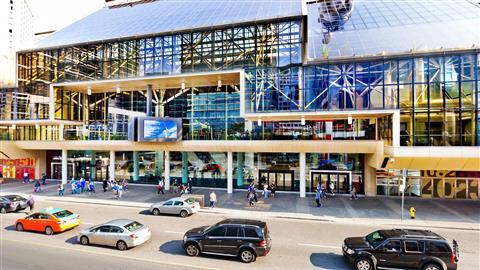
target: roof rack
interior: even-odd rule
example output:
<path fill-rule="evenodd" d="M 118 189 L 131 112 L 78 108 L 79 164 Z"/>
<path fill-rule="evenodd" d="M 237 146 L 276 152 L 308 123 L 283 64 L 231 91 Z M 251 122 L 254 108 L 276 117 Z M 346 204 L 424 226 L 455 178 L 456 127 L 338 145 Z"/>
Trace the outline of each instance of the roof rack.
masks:
<path fill-rule="evenodd" d="M 431 235 L 409 235 L 408 234 L 400 236 L 403 238 L 418 238 L 435 239 L 443 239 L 439 236 Z"/>

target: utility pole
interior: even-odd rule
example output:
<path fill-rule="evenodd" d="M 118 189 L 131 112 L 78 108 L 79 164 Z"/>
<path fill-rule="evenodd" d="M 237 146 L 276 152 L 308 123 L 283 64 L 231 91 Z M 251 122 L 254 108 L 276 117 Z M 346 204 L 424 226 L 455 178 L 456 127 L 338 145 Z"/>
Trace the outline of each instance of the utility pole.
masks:
<path fill-rule="evenodd" d="M 404 215 L 404 195 L 406 184 L 406 169 L 403 169 L 402 172 L 402 183 L 400 185 L 400 190 L 402 194 L 401 205 L 401 220 L 403 223 Z"/>

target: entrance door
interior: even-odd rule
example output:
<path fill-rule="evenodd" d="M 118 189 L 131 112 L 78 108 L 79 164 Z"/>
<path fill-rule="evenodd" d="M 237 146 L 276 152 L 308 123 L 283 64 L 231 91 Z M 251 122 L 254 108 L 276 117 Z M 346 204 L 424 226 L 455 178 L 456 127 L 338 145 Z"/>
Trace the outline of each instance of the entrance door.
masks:
<path fill-rule="evenodd" d="M 294 171 L 288 170 L 260 170 L 259 173 L 259 177 L 260 181 L 266 180 L 264 181 L 270 186 L 271 184 L 275 184 L 277 186 L 277 190 L 282 191 L 293 191 L 294 189 Z M 260 190 L 263 187 L 259 186 Z"/>
<path fill-rule="evenodd" d="M 62 179 L 62 167 L 61 163 L 51 163 L 51 178 L 54 179 L 58 179 L 58 180 Z M 75 172 L 74 167 L 72 163 L 68 163 L 67 166 L 67 179 L 72 178 L 70 177 L 75 177 Z"/>
<path fill-rule="evenodd" d="M 311 171 L 311 181 L 310 192 L 315 192 L 317 187 L 319 183 L 325 187 L 326 187 L 328 193 L 330 191 L 329 188 L 330 183 L 333 183 L 334 187 L 334 193 L 349 194 L 350 183 L 351 179 L 350 178 L 351 172 L 329 171 Z"/>

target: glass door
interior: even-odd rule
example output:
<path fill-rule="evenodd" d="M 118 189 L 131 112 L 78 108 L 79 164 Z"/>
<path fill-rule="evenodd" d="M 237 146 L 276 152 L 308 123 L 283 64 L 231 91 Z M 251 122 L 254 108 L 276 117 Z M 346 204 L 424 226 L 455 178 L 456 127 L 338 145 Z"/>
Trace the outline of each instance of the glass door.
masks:
<path fill-rule="evenodd" d="M 294 180 L 294 172 L 289 170 L 288 171 L 270 170 L 260 170 L 259 173 L 259 179 L 262 179 L 262 177 L 266 177 L 265 181 L 270 187 L 273 183 L 277 186 L 277 190 L 282 191 L 291 191 L 293 190 Z"/>
<path fill-rule="evenodd" d="M 324 171 L 311 171 L 311 181 L 310 192 L 316 192 L 317 186 L 319 183 L 325 188 L 328 193 L 330 193 L 330 184 L 333 183 L 333 191 L 336 193 L 347 194 L 351 191 L 349 190 L 350 182 L 350 173 L 346 172 Z"/>

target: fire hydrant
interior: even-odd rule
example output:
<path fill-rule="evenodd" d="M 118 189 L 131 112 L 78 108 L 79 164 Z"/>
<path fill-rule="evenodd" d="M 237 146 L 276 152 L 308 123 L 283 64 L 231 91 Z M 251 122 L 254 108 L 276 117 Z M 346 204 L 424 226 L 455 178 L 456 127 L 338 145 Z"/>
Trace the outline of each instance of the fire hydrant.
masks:
<path fill-rule="evenodd" d="M 409 209 L 410 213 L 410 217 L 411 219 L 415 219 L 415 217 L 416 211 L 414 207 L 410 207 L 410 211 Z"/>

